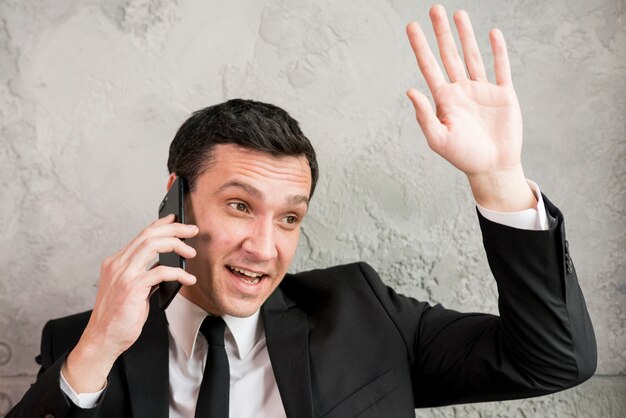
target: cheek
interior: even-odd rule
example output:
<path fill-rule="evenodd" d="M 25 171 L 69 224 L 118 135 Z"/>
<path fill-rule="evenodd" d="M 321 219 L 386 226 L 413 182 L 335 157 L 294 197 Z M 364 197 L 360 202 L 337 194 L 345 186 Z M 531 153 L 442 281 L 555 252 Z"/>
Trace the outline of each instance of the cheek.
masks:
<path fill-rule="evenodd" d="M 285 271 L 291 262 L 295 254 L 298 244 L 300 231 L 298 230 L 281 237 L 278 243 L 279 254 L 280 260 L 283 265 L 282 267 Z"/>
<path fill-rule="evenodd" d="M 235 222 L 231 220 L 215 220 L 212 222 L 207 222 L 199 226 L 200 232 L 197 238 L 198 245 L 205 250 L 210 250 L 211 254 L 218 254 L 230 251 L 237 247 L 245 237 L 246 231 L 244 225 L 240 222 Z"/>

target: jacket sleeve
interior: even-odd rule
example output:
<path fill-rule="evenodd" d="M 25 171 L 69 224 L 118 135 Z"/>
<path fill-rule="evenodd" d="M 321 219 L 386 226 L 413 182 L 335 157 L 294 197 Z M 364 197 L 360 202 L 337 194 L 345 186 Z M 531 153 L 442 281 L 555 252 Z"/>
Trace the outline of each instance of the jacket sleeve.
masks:
<path fill-rule="evenodd" d="M 86 418 L 95 416 L 95 409 L 82 409 L 75 406 L 66 396 L 60 388 L 60 372 L 69 351 L 57 352 L 57 349 L 63 349 L 55 345 L 55 320 L 47 322 L 42 332 L 41 353 L 37 358 L 37 362 L 41 365 L 37 378 L 23 397 L 7 414 L 5 418 L 16 418 L 53 417 L 57 418 L 66 417 Z"/>
<path fill-rule="evenodd" d="M 596 345 L 592 325 L 569 253 L 562 214 L 544 196 L 547 211 L 554 219 L 548 231 L 532 231 L 516 229 L 491 222 L 479 215 L 484 245 L 491 270 L 496 280 L 499 296 L 499 316 L 475 313 L 462 313 L 437 306 L 422 308 L 418 314 L 410 307 L 416 303 L 386 288 L 379 288 L 380 300 L 406 341 L 410 360 L 415 406 L 420 407 L 513 399 L 547 394 L 575 386 L 592 376 L 596 367 Z M 366 277 L 376 273 L 367 266 L 364 270 Z M 376 286 L 368 279 L 375 290 Z"/>

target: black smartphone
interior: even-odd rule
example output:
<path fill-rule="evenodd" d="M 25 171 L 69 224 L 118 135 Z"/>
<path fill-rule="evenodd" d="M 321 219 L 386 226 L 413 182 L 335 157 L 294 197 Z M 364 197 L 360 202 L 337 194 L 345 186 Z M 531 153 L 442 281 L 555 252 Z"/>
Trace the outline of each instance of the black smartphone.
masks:
<path fill-rule="evenodd" d="M 159 219 L 173 213 L 175 217 L 174 222 L 185 223 L 184 208 L 184 202 L 186 187 L 186 183 L 183 177 L 177 177 L 169 190 L 161 202 L 159 208 Z M 182 286 L 178 281 L 168 282 L 163 281 L 159 285 L 159 306 L 163 311 L 167 308 Z M 159 253 L 159 264 L 165 266 L 178 267 L 184 270 L 186 267 L 186 259 L 174 252 L 169 253 Z"/>

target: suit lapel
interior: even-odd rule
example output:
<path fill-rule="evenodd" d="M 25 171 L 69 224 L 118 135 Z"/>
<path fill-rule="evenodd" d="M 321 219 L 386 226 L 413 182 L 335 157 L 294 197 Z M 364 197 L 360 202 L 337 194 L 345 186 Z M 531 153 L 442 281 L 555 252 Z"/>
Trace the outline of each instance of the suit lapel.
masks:
<path fill-rule="evenodd" d="M 122 356 L 129 390 L 132 416 L 139 417 L 167 418 L 169 411 L 169 364 L 167 322 L 164 314 L 158 307 L 156 303 L 157 298 L 152 297 L 150 313 L 139 338 Z"/>
<path fill-rule="evenodd" d="M 264 323 L 267 346 L 273 370 L 287 417 L 313 417 L 313 407 L 309 358 L 309 328 L 307 318 L 304 312 L 285 296 L 279 287 L 268 299 L 263 306 L 261 312 Z"/>

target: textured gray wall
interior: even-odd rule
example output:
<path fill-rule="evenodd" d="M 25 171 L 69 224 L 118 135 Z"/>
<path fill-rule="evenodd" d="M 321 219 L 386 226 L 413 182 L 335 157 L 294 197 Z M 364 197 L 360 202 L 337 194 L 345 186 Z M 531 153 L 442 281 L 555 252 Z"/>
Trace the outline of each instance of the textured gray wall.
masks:
<path fill-rule="evenodd" d="M 167 148 L 176 128 L 193 110 L 233 97 L 246 97 L 280 104 L 295 116 L 318 149 L 322 175 L 292 270 L 365 259 L 376 267 L 388 283 L 407 294 L 457 309 L 496 312 L 496 291 L 485 260 L 471 196 L 465 179 L 428 150 L 404 93 L 410 86 L 425 87 L 405 38 L 404 25 L 411 19 L 427 24 L 428 3 L 405 0 L 298 1 L 114 0 L 1 0 L 0 5 L 0 191 L 0 266 L 0 417 L 34 379 L 40 331 L 46 319 L 90 308 L 95 294 L 100 263 L 155 217 L 156 205 L 165 190 Z M 486 32 L 493 26 L 501 27 L 508 41 L 515 83 L 524 114 L 525 129 L 524 160 L 526 172 L 565 213 L 573 255 L 597 333 L 599 352 L 598 376 L 576 389 L 538 399 L 417 411 L 417 417 L 488 416 L 626 416 L 626 229 L 625 6 L 623 0 L 483 1 L 445 1 L 449 13 L 460 7 L 468 9 L 486 59 L 489 50 Z"/>

